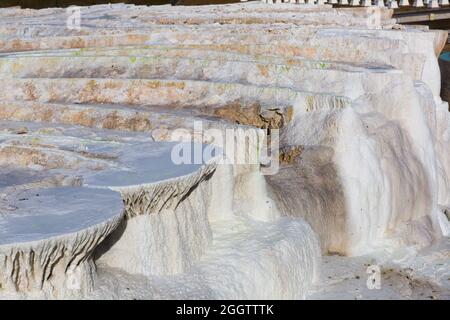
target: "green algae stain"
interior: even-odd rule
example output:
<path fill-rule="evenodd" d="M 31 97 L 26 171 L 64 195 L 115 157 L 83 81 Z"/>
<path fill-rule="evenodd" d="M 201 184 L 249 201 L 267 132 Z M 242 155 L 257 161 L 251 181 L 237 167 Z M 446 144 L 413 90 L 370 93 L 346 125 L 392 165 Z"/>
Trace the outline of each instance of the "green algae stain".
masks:
<path fill-rule="evenodd" d="M 323 62 L 319 62 L 318 65 L 318 66 L 320 69 L 324 69 L 329 68 L 329 64 Z"/>
<path fill-rule="evenodd" d="M 83 54 L 86 50 L 86 48 L 80 48 L 76 50 L 75 50 L 72 55 L 72 56 L 77 57 L 79 57 L 83 55 Z"/>
<path fill-rule="evenodd" d="M 41 143 L 41 139 L 36 137 L 32 137 L 34 138 L 30 139 L 30 144 L 35 145 L 39 144 Z"/>
<path fill-rule="evenodd" d="M 23 69 L 23 65 L 19 63 L 15 62 L 12 65 L 12 71 L 13 73 L 17 73 L 21 71 Z"/>

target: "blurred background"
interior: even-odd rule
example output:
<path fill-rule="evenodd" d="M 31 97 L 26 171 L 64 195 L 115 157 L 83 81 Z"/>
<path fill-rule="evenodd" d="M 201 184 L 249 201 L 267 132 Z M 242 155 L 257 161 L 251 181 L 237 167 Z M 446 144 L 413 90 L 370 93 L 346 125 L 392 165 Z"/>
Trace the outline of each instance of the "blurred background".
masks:
<path fill-rule="evenodd" d="M 20 6 L 24 8 L 32 8 L 36 9 L 40 8 L 59 7 L 66 7 L 72 5 L 93 5 L 97 4 L 118 3 L 124 3 L 142 5 L 156 5 L 167 4 L 171 3 L 171 1 L 179 5 L 192 5 L 213 4 L 217 4 L 232 3 L 239 2 L 239 0 L 0 0 L 0 7 Z"/>

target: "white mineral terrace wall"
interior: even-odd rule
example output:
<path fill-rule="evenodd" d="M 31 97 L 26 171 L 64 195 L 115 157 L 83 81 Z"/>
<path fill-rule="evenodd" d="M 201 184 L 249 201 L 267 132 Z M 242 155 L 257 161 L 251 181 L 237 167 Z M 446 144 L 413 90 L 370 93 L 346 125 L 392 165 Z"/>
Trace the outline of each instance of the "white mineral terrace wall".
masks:
<path fill-rule="evenodd" d="M 104 131 L 92 132 L 81 129 L 10 121 L 0 125 L 7 133 L 1 135 L 0 157 L 11 155 L 11 148 L 16 148 L 16 167 L 28 168 L 34 161 L 33 154 L 18 151 L 29 149 L 29 142 L 39 143 L 42 155 L 38 163 L 51 171 L 69 168 L 82 175 L 81 179 L 69 183 L 85 185 L 80 191 L 71 187 L 45 188 L 45 182 L 39 183 L 40 189 L 33 188 L 33 184 L 14 185 L 14 181 L 5 182 L 7 187 L 0 219 L 0 253 L 4 264 L 0 274 L 1 298 L 86 298 L 96 286 L 96 264 L 122 269 L 129 273 L 151 276 L 162 276 L 174 285 L 181 275 L 187 279 L 183 282 L 187 290 L 217 298 L 302 298 L 319 272 L 320 253 L 318 240 L 309 226 L 303 221 L 281 218 L 265 187 L 265 181 L 256 167 L 236 167 L 211 163 L 194 169 L 173 166 L 170 160 L 171 144 L 140 142 L 145 136 L 125 134 L 117 137 L 117 133 Z M 67 150 L 67 146 L 80 142 L 97 158 L 73 159 L 78 150 Z M 27 125 L 26 134 L 20 143 L 14 143 L 18 130 L 24 130 L 21 125 Z M 110 163 L 98 172 L 100 162 L 112 158 L 117 164 Z M 57 186 L 61 182 L 49 180 L 49 184 Z M 120 193 L 126 206 L 119 205 Z M 24 171 L 24 179 L 34 178 Z M 59 160 L 61 153 L 65 158 L 64 163 Z"/>
<path fill-rule="evenodd" d="M 449 221 L 443 211 L 450 206 L 450 116 L 447 105 L 439 98 L 440 78 L 437 57 L 446 40 L 446 33 L 399 26 L 391 19 L 392 11 L 380 8 L 336 9 L 326 6 L 246 4 L 181 8 L 118 5 L 83 8 L 84 27 L 79 31 L 65 29 L 65 10 L 0 10 L 0 117 L 4 132 L 0 137 L 0 162 L 6 173 L 14 177 L 12 169 L 43 171 L 51 177 L 65 175 L 73 184 L 94 190 L 109 190 L 124 200 L 124 216 L 99 237 L 90 237 L 90 249 L 82 252 L 88 276 L 81 291 L 68 293 L 65 289 L 67 258 L 56 261 L 50 275 L 46 270 L 33 290 L 29 289 L 27 268 L 14 267 L 16 240 L 11 240 L 0 248 L 9 266 L 0 272 L 1 295 L 13 293 L 28 297 L 43 291 L 43 297 L 87 297 L 95 287 L 95 265 L 153 279 L 162 288 L 177 288 L 180 297 L 251 299 L 256 298 L 302 298 L 319 272 L 320 254 L 335 253 L 351 256 L 402 247 L 422 248 L 450 233 Z M 274 175 L 262 176 L 257 166 L 203 164 L 194 168 L 173 166 L 168 153 L 160 150 L 164 142 L 176 140 L 170 133 L 175 129 L 193 129 L 195 121 L 201 121 L 205 129 L 258 128 L 268 134 L 280 129 L 280 170 Z M 64 248 L 64 257 L 73 255 L 65 242 L 50 235 L 37 243 L 44 255 L 51 248 Z M 368 23 L 374 11 L 381 17 L 375 25 Z M 16 195 L 9 183 L 3 193 Z M 1 215 L 0 224 L 14 230 Z M 83 236 L 90 235 L 90 228 L 83 228 Z M 200 136 L 198 142 L 213 142 Z M 6 195 L 5 212 L 10 203 Z"/>
<path fill-rule="evenodd" d="M 302 298 L 311 284 L 318 276 L 320 260 L 320 254 L 318 240 L 308 225 L 303 221 L 288 219 L 277 216 L 277 208 L 265 191 L 265 182 L 259 172 L 247 172 L 233 173 L 233 168 L 226 165 L 219 165 L 215 172 L 204 181 L 199 183 L 180 203 L 168 203 L 167 208 L 157 212 L 150 208 L 144 214 L 128 217 L 124 222 L 102 245 L 99 249 L 103 254 L 98 258 L 98 263 L 120 268 L 132 274 L 157 275 L 180 282 L 180 290 L 193 290 L 196 295 L 200 286 L 212 298 L 266 299 L 271 298 L 285 299 Z M 151 197 L 139 197 L 132 201 L 145 201 Z"/>

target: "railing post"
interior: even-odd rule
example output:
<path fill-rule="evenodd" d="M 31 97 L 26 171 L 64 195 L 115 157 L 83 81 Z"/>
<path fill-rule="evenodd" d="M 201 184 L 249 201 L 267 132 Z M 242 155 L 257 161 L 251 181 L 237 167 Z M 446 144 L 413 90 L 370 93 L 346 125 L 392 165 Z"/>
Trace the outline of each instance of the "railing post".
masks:
<path fill-rule="evenodd" d="M 396 9 L 399 8 L 398 4 L 396 0 L 390 0 L 388 4 L 388 8 L 392 9 Z"/>
<path fill-rule="evenodd" d="M 439 4 L 437 0 L 429 0 L 428 7 L 429 8 L 439 8 Z"/>

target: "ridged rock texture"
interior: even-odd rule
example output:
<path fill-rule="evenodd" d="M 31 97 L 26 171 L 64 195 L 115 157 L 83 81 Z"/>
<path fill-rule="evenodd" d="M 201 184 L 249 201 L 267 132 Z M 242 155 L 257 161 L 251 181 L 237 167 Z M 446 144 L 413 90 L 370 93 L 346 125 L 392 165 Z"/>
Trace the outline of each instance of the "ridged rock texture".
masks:
<path fill-rule="evenodd" d="M 450 116 L 447 103 L 441 100 L 440 72 L 437 58 L 447 39 L 447 32 L 396 25 L 390 9 L 374 7 L 336 8 L 326 5 L 248 3 L 192 7 L 109 5 L 81 7 L 81 28 L 67 28 L 68 15 L 65 9 L 0 9 L 0 161 L 3 173 L 0 230 L 7 232 L 0 237 L 0 295 L 53 298 L 88 297 L 96 288 L 97 268 L 142 275 L 168 288 L 177 286 L 175 298 L 289 299 L 304 298 L 313 281 L 319 277 L 321 255 L 332 253 L 349 256 L 365 255 L 377 250 L 409 247 L 422 248 L 450 234 L 447 209 L 450 205 Z M 256 128 L 268 136 L 275 130 L 280 130 L 280 169 L 275 175 L 262 176 L 258 165 L 218 164 L 217 157 L 196 165 L 174 165 L 169 155 L 177 140 L 170 134 L 176 129 L 194 130 L 196 120 L 206 129 Z M 197 144 L 204 147 L 213 141 L 196 136 Z M 41 233 L 21 226 L 35 222 Z M 67 289 L 75 274 L 79 288 Z"/>

